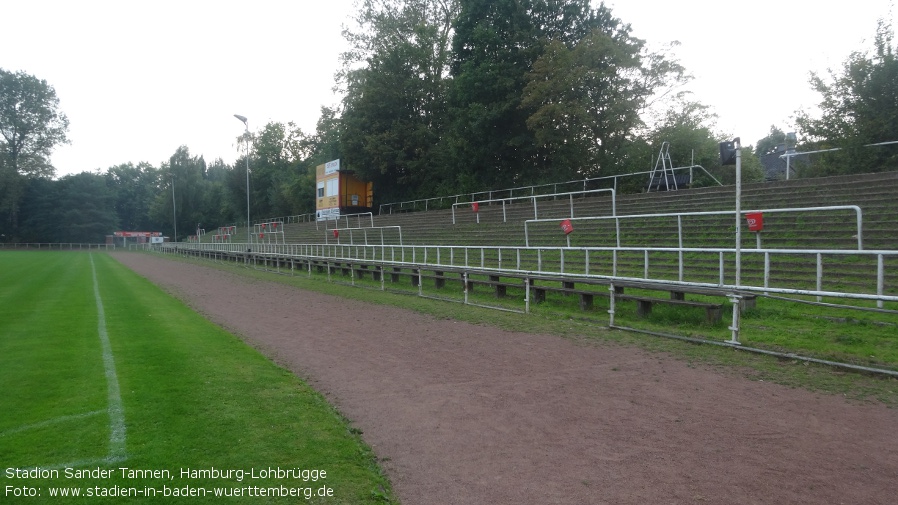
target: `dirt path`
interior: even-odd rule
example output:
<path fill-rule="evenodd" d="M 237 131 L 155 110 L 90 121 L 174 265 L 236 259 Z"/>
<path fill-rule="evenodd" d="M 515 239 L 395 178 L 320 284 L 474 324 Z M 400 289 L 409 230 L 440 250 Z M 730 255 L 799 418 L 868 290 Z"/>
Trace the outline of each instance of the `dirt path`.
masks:
<path fill-rule="evenodd" d="M 681 504 L 685 503 L 744 504 L 894 504 L 898 493 L 898 411 L 875 405 L 858 406 L 833 397 L 691 368 L 684 362 L 620 346 L 579 344 L 558 337 L 513 333 L 310 292 L 141 254 L 117 253 L 115 257 L 141 275 L 181 297 L 212 320 L 239 334 L 321 390 L 360 429 L 381 460 L 403 504 Z"/>

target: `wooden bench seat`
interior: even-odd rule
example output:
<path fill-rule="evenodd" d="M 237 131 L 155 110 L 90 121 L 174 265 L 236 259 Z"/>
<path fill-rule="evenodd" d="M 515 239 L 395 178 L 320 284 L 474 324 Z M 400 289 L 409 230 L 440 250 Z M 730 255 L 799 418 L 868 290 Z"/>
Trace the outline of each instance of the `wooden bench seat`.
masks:
<path fill-rule="evenodd" d="M 631 300 L 637 302 L 637 315 L 640 317 L 647 317 L 651 313 L 653 304 L 660 303 L 677 306 L 684 306 L 705 308 L 706 313 L 706 321 L 710 324 L 716 324 L 722 320 L 722 314 L 723 304 L 683 300 L 674 298 L 668 299 L 650 297 L 633 295 L 617 294 L 615 296 L 617 300 Z"/>
<path fill-rule="evenodd" d="M 605 293 L 586 290 L 579 290 L 573 287 L 574 283 L 565 282 L 563 287 L 559 287 L 540 285 L 531 285 L 531 289 L 533 294 L 533 303 L 544 303 L 548 291 L 561 293 L 566 296 L 575 295 L 579 296 L 579 306 L 581 310 L 589 310 L 594 306 L 594 296 L 609 296 Z"/>

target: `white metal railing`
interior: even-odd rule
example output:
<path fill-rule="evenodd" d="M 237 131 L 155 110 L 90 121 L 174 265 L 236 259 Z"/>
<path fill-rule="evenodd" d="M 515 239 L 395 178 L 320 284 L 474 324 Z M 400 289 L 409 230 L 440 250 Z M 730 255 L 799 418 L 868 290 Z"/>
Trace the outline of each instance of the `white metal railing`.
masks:
<path fill-rule="evenodd" d="M 373 212 L 365 212 L 363 213 L 348 214 L 333 216 L 324 216 L 315 221 L 317 230 L 319 229 L 318 224 L 323 221 L 324 223 L 325 230 L 335 229 L 329 227 L 330 221 L 334 221 L 335 228 L 338 226 L 341 220 L 345 220 L 345 229 L 353 228 L 350 221 L 350 218 L 355 218 L 357 224 L 354 228 L 363 228 L 362 222 L 363 218 L 367 218 L 368 222 L 370 223 L 369 227 L 374 227 Z"/>
<path fill-rule="evenodd" d="M 615 245 L 620 248 L 620 221 L 625 220 L 651 218 L 677 218 L 678 240 L 679 247 L 683 248 L 683 218 L 688 217 L 721 215 L 722 216 L 735 216 L 735 211 L 707 211 L 704 212 L 668 213 L 627 215 L 621 216 L 602 216 L 569 218 L 570 221 L 601 221 L 614 220 L 615 226 Z M 794 213 L 851 210 L 855 212 L 857 232 L 856 234 L 858 251 L 863 249 L 863 217 L 861 207 L 854 205 L 839 206 L 808 207 L 798 208 L 779 208 L 741 211 L 742 215 L 760 213 L 764 214 L 781 213 Z M 530 246 L 529 233 L 529 225 L 533 223 L 554 222 L 558 219 L 535 219 L 525 221 L 524 225 L 525 239 L 525 245 Z M 761 249 L 761 235 L 757 234 L 757 249 Z"/>
<path fill-rule="evenodd" d="M 5 250 L 29 250 L 31 249 L 44 250 L 115 250 L 116 244 L 78 243 L 0 243 L 0 249 Z"/>
<path fill-rule="evenodd" d="M 334 244 L 251 244 L 252 252 L 257 254 L 336 261 L 370 261 L 417 267 L 455 268 L 521 276 L 564 276 L 572 279 L 635 280 L 691 286 L 729 288 L 744 291 L 867 300 L 874 300 L 880 308 L 884 302 L 898 302 L 898 295 L 887 295 L 885 285 L 887 261 L 898 261 L 898 250 L 868 250 L 762 249 L 742 250 L 747 258 L 757 257 L 756 263 L 763 264 L 760 283 L 736 283 L 730 280 L 737 267 L 733 258 L 736 248 L 587 247 L 450 246 Z M 830 272 L 841 273 L 843 265 L 836 263 L 832 270 L 826 269 L 824 259 L 840 258 L 869 265 L 868 274 L 856 276 L 867 285 L 854 291 L 823 288 L 828 284 L 826 274 Z M 795 288 L 789 279 L 778 282 L 770 276 L 774 268 L 780 261 L 790 273 L 795 269 L 794 260 L 811 257 L 815 272 L 811 288 Z M 177 244 L 182 250 L 193 250 L 238 253 L 247 252 L 247 244 Z M 623 254 L 629 259 L 640 258 L 642 275 L 621 275 L 618 264 Z M 650 259 L 657 255 L 676 258 L 676 276 L 669 275 L 670 267 L 655 267 Z M 172 244 L 155 244 L 150 248 L 176 250 Z M 708 268 L 709 261 L 717 264 L 716 278 L 710 280 L 714 268 Z M 684 272 L 689 265 L 696 267 L 688 277 Z M 841 284 L 841 280 L 833 279 L 833 283 Z"/>
<path fill-rule="evenodd" d="M 394 225 L 392 226 L 357 228 L 357 227 L 329 229 L 333 232 L 333 238 L 338 245 L 340 245 L 340 234 L 347 231 L 349 235 L 349 244 L 342 245 L 356 245 L 355 238 L 355 234 L 362 232 L 363 245 L 380 245 L 382 246 L 387 244 L 384 232 L 387 230 L 395 230 L 398 234 L 398 245 L 403 245 L 401 226 Z M 370 244 L 368 232 L 380 231 L 380 244 Z M 325 245 L 329 244 L 330 236 L 325 234 Z"/>
<path fill-rule="evenodd" d="M 570 192 L 528 196 L 514 197 L 491 200 L 480 200 L 468 203 L 456 203 L 452 205 L 452 225 L 456 224 L 456 217 L 455 210 L 457 206 L 463 205 L 486 204 L 501 202 L 503 213 L 503 222 L 507 222 L 506 206 L 506 202 L 522 200 L 532 200 L 534 219 L 538 219 L 538 212 L 537 199 L 546 198 L 558 199 L 560 197 L 568 197 L 569 203 L 570 217 L 574 218 L 574 195 L 583 196 L 598 193 L 611 193 L 612 216 L 616 215 L 616 190 L 609 188 L 606 189 L 599 189 Z M 479 211 L 475 211 L 477 217 L 475 222 L 479 223 Z"/>
<path fill-rule="evenodd" d="M 582 185 L 582 190 L 587 190 L 587 186 L 591 183 L 598 183 L 602 181 L 612 180 L 612 189 L 618 190 L 618 180 L 630 177 L 643 176 L 653 173 L 650 171 L 639 172 L 581 179 L 557 183 L 517 187 L 437 197 L 382 204 L 379 208 L 379 214 L 392 214 L 394 210 L 402 211 L 406 209 L 418 210 L 419 205 L 423 205 L 423 210 L 429 210 L 429 205 L 446 201 L 450 201 L 455 204 L 464 203 L 472 203 L 479 200 L 497 200 L 514 197 L 516 193 L 529 192 L 529 196 L 537 195 L 538 190 L 551 188 L 550 193 L 559 193 L 558 188 L 573 185 Z M 699 164 L 669 169 L 670 171 L 689 170 L 691 174 L 694 169 L 699 169 L 713 179 L 720 186 L 724 185 Z"/>

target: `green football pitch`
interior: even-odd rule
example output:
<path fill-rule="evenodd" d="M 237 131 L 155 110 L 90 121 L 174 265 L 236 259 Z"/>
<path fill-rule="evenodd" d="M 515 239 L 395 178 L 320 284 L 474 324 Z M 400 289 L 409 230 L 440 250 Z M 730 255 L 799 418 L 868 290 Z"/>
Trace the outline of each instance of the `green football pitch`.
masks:
<path fill-rule="evenodd" d="M 0 252 L 0 417 L 0 501 L 36 503 L 165 503 L 188 496 L 188 503 L 377 503 L 396 501 L 371 452 L 345 420 L 322 397 L 288 371 L 278 367 L 236 337 L 219 328 L 105 254 L 77 252 Z"/>

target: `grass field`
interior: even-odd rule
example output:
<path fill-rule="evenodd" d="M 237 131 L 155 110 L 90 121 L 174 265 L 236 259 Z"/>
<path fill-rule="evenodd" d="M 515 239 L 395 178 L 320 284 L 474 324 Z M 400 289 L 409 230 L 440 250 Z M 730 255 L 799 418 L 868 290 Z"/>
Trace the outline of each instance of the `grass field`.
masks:
<path fill-rule="evenodd" d="M 42 503 L 169 503 L 178 495 L 192 494 L 191 503 L 379 503 L 395 501 L 388 481 L 382 475 L 371 452 L 345 420 L 318 394 L 289 372 L 272 364 L 256 351 L 101 253 L 1 252 L 0 261 L 0 421 L 0 502 Z M 77 493 L 81 497 L 59 497 L 64 493 Z"/>

